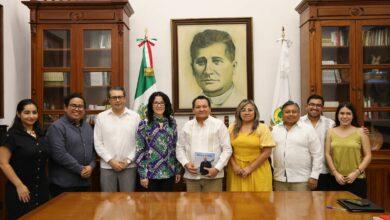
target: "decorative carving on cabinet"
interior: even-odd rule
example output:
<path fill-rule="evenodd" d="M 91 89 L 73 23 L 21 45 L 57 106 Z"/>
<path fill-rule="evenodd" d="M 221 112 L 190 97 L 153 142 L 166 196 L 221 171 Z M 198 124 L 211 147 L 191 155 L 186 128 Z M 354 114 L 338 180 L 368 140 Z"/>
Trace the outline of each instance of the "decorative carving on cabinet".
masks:
<path fill-rule="evenodd" d="M 123 36 L 124 30 L 124 25 L 123 24 L 119 24 L 118 27 L 118 34 L 121 36 Z"/>
<path fill-rule="evenodd" d="M 309 31 L 310 33 L 314 33 L 316 31 L 315 22 L 309 22 Z"/>
<path fill-rule="evenodd" d="M 82 20 L 84 16 L 82 12 L 71 12 L 70 11 L 69 16 L 72 21 L 77 21 Z"/>
<path fill-rule="evenodd" d="M 35 37 L 36 35 L 37 29 L 37 25 L 35 24 L 31 24 L 30 27 L 30 31 L 32 35 L 32 37 Z"/>
<path fill-rule="evenodd" d="M 31 23 L 35 23 L 36 21 L 36 10 L 31 10 L 30 15 L 30 21 Z"/>
<path fill-rule="evenodd" d="M 315 94 L 315 92 L 316 90 L 314 85 L 311 85 L 310 88 L 310 94 Z"/>
<path fill-rule="evenodd" d="M 353 16 L 360 16 L 364 14 L 364 9 L 361 7 L 352 7 L 350 10 L 350 14 Z"/>

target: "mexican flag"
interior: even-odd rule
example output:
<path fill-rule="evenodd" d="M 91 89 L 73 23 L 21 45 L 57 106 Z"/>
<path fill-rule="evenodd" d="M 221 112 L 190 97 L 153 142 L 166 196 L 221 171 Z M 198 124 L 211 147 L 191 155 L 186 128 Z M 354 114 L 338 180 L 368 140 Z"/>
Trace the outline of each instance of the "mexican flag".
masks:
<path fill-rule="evenodd" d="M 142 58 L 137 85 L 133 107 L 133 108 L 141 117 L 141 119 L 144 119 L 147 108 L 148 99 L 153 92 L 157 91 L 156 83 L 153 66 L 152 50 L 152 46 L 155 44 L 149 40 L 146 35 L 144 39 L 137 39 L 137 41 L 142 41 L 137 45 L 142 48 Z M 151 39 L 154 40 L 156 39 Z"/>
<path fill-rule="evenodd" d="M 291 99 L 290 92 L 289 76 L 290 72 L 290 65 L 289 48 L 292 42 L 286 39 L 278 39 L 278 42 L 281 42 L 281 50 L 276 78 L 276 84 L 275 84 L 273 100 L 271 116 L 272 124 L 277 124 L 282 122 L 282 113 L 281 109 L 282 105 L 286 102 Z"/>

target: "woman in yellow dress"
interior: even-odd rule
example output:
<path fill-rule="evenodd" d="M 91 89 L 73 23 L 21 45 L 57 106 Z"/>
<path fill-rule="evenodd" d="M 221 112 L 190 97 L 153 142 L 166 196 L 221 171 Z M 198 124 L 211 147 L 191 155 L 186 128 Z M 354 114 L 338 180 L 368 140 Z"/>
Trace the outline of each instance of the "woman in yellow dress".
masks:
<path fill-rule="evenodd" d="M 255 104 L 252 100 L 243 100 L 237 107 L 235 115 L 235 121 L 229 128 L 231 143 L 234 151 L 229 163 L 227 175 L 227 191 L 272 191 L 272 178 L 271 167 L 268 160 L 269 157 L 275 144 L 268 126 L 259 122 L 259 112 Z"/>

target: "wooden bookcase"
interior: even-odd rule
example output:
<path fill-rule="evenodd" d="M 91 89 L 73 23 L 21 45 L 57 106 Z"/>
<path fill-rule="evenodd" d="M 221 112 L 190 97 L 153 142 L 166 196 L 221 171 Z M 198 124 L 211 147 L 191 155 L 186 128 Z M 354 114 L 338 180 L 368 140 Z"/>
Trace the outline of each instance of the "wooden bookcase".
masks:
<path fill-rule="evenodd" d="M 301 102 L 306 104 L 306 99 L 312 94 L 321 94 L 325 100 L 324 115 L 334 118 L 334 113 L 339 103 L 345 101 L 351 101 L 356 108 L 360 124 L 368 127 L 371 131 L 370 139 L 373 147 L 373 159 L 367 171 L 368 190 L 369 198 L 390 211 L 390 0 L 334 0 L 330 1 L 318 0 L 303 0 L 295 9 L 300 15 L 301 91 Z"/>
<path fill-rule="evenodd" d="M 93 115 L 106 109 L 107 88 L 119 85 L 129 88 L 129 18 L 133 12 L 128 0 L 85 0 L 41 1 L 32 0 L 23 2 L 30 10 L 31 40 L 31 81 L 32 97 L 37 103 L 40 110 L 40 122 L 46 128 L 63 114 L 63 98 L 73 92 L 81 92 L 87 100 L 87 120 L 93 120 Z"/>

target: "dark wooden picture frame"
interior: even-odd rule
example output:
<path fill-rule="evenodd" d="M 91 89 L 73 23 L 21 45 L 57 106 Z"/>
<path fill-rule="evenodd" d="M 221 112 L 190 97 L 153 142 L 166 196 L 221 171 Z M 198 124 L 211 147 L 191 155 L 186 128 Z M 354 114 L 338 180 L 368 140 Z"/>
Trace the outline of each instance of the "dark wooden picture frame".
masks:
<path fill-rule="evenodd" d="M 214 18 L 192 19 L 175 19 L 171 20 L 172 41 L 172 69 L 173 107 L 176 115 L 189 115 L 192 111 L 192 100 L 197 96 L 203 94 L 211 98 L 213 114 L 233 114 L 237 106 L 242 99 L 253 99 L 253 57 L 252 18 L 248 17 L 242 18 Z"/>
<path fill-rule="evenodd" d="M 3 34 L 3 19 L 4 21 L 3 12 L 3 7 L 4 6 L 0 5 L 0 118 L 4 118 L 4 59 L 3 61 L 4 57 L 3 55 L 4 53 Z"/>

